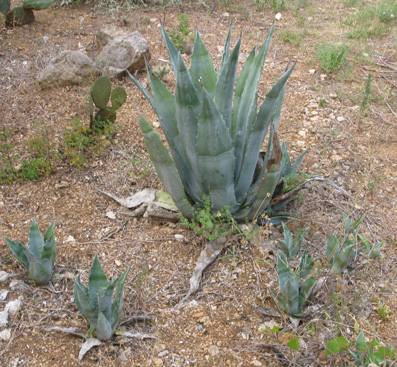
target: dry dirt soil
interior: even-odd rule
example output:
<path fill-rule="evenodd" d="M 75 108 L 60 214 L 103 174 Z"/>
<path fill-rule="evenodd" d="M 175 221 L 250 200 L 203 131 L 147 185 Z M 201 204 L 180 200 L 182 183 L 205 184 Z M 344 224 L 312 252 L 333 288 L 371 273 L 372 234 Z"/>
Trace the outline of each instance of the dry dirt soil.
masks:
<path fill-rule="evenodd" d="M 155 339 L 117 337 L 89 351 L 80 365 L 87 366 L 282 366 L 353 365 L 347 354 L 325 357 L 325 341 L 341 335 L 354 342 L 360 329 L 370 341 L 376 338 L 386 345 L 397 345 L 396 250 L 397 135 L 396 102 L 397 64 L 395 26 L 387 37 L 352 43 L 345 67 L 329 76 L 322 71 L 315 56 L 315 45 L 322 41 L 347 42 L 344 18 L 357 10 L 340 1 L 332 0 L 319 5 L 309 2 L 291 2 L 278 21 L 259 89 L 260 101 L 291 59 L 299 61 L 288 83 L 279 136 L 289 142 L 293 158 L 310 146 L 301 168 L 307 175 L 319 175 L 336 184 L 336 188 L 324 182 L 310 182 L 288 209 L 297 215 L 292 228 L 310 227 L 303 245 L 317 260 L 316 276 L 328 278 L 322 288 L 307 304 L 321 308 L 293 328 L 287 317 L 264 316 L 259 309 L 276 308 L 269 287 L 278 287 L 275 260 L 275 240 L 283 237 L 279 227 L 263 228 L 253 241 L 231 237 L 228 247 L 206 271 L 200 289 L 180 308 L 173 308 L 186 294 L 195 262 L 207 241 L 177 223 L 132 217 L 122 214 L 128 210 L 96 190 L 105 190 L 124 198 L 144 188 L 162 188 L 148 159 L 133 102 L 149 120 L 155 122 L 157 118 L 146 101 L 128 78 L 113 81 L 113 85 L 125 86 L 129 97 L 118 113 L 118 131 L 99 154 L 89 154 L 87 164 L 80 169 L 64 157 L 55 163 L 55 172 L 36 181 L 15 182 L 0 185 L 0 235 L 27 244 L 30 221 L 35 216 L 43 232 L 52 221 L 56 222 L 57 255 L 54 280 L 47 286 L 35 286 L 22 266 L 12 255 L 4 242 L 0 242 L 0 269 L 12 275 L 0 287 L 9 291 L 7 298 L 0 302 L 1 311 L 10 300 L 21 297 L 22 307 L 19 313 L 10 317 L 11 339 L 0 342 L 0 366 L 76 366 L 83 339 L 60 331 L 48 331 L 54 327 L 77 327 L 89 331 L 73 300 L 73 281 L 79 273 L 85 283 L 94 255 L 97 251 L 106 274 L 114 278 L 131 266 L 125 289 L 124 317 L 141 316 L 120 327 L 125 331 L 154 335 Z M 83 50 L 90 56 L 97 55 L 93 34 L 104 24 L 115 24 L 126 30 L 138 30 L 149 42 L 152 66 L 170 67 L 158 24 L 163 21 L 167 30 L 177 29 L 180 14 L 187 14 L 192 33 L 197 24 L 213 59 L 218 66 L 230 20 L 233 21 L 232 44 L 242 32 L 241 61 L 245 59 L 252 48 L 263 41 L 276 14 L 269 4 L 260 9 L 251 3 L 220 3 L 209 9 L 194 5 L 165 8 L 137 8 L 119 13 L 99 12 L 90 7 L 52 8 L 37 12 L 35 23 L 21 27 L 0 29 L 0 79 L 1 125 L 11 131 L 8 140 L 18 157 L 16 166 L 29 157 L 27 142 L 37 136 L 37 121 L 41 121 L 56 150 L 63 150 L 64 129 L 71 126 L 73 115 L 88 125 L 87 95 L 94 78 L 76 86 L 41 90 L 36 81 L 38 74 L 53 57 L 64 49 Z M 380 259 L 371 260 L 363 253 L 356 259 L 353 272 L 334 277 L 327 270 L 325 256 L 325 237 L 342 229 L 341 210 L 356 218 L 366 215 L 359 231 L 374 244 L 385 240 Z M 373 75 L 371 102 L 365 112 L 359 112 L 368 73 Z M 292 337 L 299 337 L 299 351 L 291 351 L 287 345 Z M 163 77 L 170 89 L 175 85 L 171 71 Z M 292 44 L 287 30 L 300 35 Z M 387 307 L 386 317 L 380 318 L 381 306 Z M 145 84 L 146 72 L 136 75 Z M 269 332 L 276 325 L 281 332 Z"/>

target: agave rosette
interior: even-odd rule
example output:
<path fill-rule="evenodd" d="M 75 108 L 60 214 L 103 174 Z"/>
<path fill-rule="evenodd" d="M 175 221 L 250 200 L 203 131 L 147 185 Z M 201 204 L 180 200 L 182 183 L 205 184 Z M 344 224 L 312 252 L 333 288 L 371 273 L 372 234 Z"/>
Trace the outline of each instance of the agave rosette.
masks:
<path fill-rule="evenodd" d="M 152 95 L 130 74 L 131 78 L 148 100 L 157 114 L 168 144 L 168 150 L 150 123 L 140 115 L 140 124 L 149 154 L 161 181 L 183 215 L 189 218 L 193 217 L 198 208 L 202 208 L 206 200 L 210 199 L 212 212 L 216 212 L 227 207 L 236 221 L 249 221 L 255 219 L 271 206 L 272 197 L 281 178 L 283 153 L 276 134 L 287 80 L 293 69 L 294 65 L 288 69 L 269 91 L 258 109 L 258 86 L 273 30 L 273 26 L 258 52 L 256 46 L 250 53 L 236 82 L 241 36 L 230 53 L 231 27 L 226 40 L 219 71 L 215 71 L 212 61 L 200 35 L 197 30 L 189 71 L 181 55 L 176 48 L 163 27 L 162 32 L 176 78 L 175 95 L 171 93 L 163 82 L 154 74 L 149 65 L 147 67 Z M 267 136 L 268 140 L 265 154 L 259 152 Z"/>
<path fill-rule="evenodd" d="M 52 276 L 56 253 L 55 230 L 55 222 L 52 223 L 47 230 L 43 238 L 41 234 L 36 220 L 33 218 L 30 229 L 29 236 L 29 248 L 23 244 L 4 237 L 3 238 L 13 254 L 28 270 L 31 277 L 37 285 L 47 284 L 51 280 Z"/>
<path fill-rule="evenodd" d="M 130 268 L 127 269 L 121 276 L 110 282 L 108 281 L 106 276 L 99 261 L 98 254 L 95 254 L 94 260 L 90 272 L 88 284 L 88 288 L 81 283 L 79 274 L 76 278 L 74 286 L 74 299 L 78 309 L 90 325 L 92 331 L 94 331 L 98 339 L 103 340 L 107 340 L 112 337 L 119 322 L 123 305 L 123 294 L 124 284 Z"/>

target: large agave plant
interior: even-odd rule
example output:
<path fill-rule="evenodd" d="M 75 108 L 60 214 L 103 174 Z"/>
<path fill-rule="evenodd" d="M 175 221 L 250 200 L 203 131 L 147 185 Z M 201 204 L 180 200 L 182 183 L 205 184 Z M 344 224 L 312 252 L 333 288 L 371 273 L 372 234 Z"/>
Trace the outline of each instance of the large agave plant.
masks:
<path fill-rule="evenodd" d="M 233 50 L 229 53 L 231 33 L 230 28 L 226 41 L 220 65 L 220 70 L 216 72 L 207 50 L 198 31 L 197 32 L 190 67 L 188 71 L 179 51 L 175 47 L 163 27 L 162 32 L 171 61 L 176 79 L 175 96 L 170 92 L 165 85 L 152 71 L 148 64 L 147 68 L 153 97 L 130 73 L 131 78 L 148 100 L 158 115 L 171 155 L 151 125 L 144 117 L 140 115 L 140 122 L 148 152 L 162 183 L 183 215 L 189 218 L 210 199 L 212 212 L 217 212 L 227 206 L 236 221 L 251 221 L 259 216 L 270 207 L 275 190 L 281 179 L 283 154 L 276 134 L 287 80 L 294 66 L 288 69 L 267 94 L 258 110 L 258 86 L 273 30 L 273 26 L 258 52 L 254 47 L 235 83 L 241 39 L 240 36 Z M 260 152 L 263 143 L 268 135 L 266 152 Z"/>
<path fill-rule="evenodd" d="M 120 319 L 123 302 L 123 294 L 124 284 L 130 268 L 127 269 L 121 276 L 110 282 L 109 283 L 102 268 L 97 254 L 95 254 L 89 277 L 88 288 L 83 285 L 80 280 L 80 275 L 76 276 L 74 287 L 74 299 L 78 309 L 90 325 L 90 332 L 94 332 L 99 340 L 107 340 L 112 337 Z M 116 288 L 114 298 L 113 295 L 115 287 Z"/>
<path fill-rule="evenodd" d="M 30 229 L 29 236 L 29 248 L 23 244 L 4 237 L 2 237 L 16 258 L 27 268 L 32 279 L 39 285 L 47 284 L 52 279 L 53 269 L 56 253 L 56 246 L 54 230 L 55 230 L 55 222 L 52 223 L 47 230 L 43 238 L 41 234 L 36 220 L 33 218 Z"/>

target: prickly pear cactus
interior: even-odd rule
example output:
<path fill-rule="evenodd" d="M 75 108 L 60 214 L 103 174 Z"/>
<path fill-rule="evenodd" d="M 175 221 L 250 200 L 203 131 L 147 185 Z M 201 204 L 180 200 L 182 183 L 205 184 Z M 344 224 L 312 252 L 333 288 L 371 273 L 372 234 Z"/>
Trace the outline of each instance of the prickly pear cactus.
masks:
<path fill-rule="evenodd" d="M 91 89 L 91 93 L 92 99 L 97 108 L 101 109 L 105 109 L 107 106 L 111 93 L 111 83 L 109 78 L 102 76 L 104 77 L 99 77 L 94 83 Z"/>
<path fill-rule="evenodd" d="M 103 130 L 106 125 L 113 124 L 116 122 L 116 112 L 126 100 L 127 96 L 126 91 L 121 87 L 116 87 L 112 92 L 111 86 L 111 82 L 108 77 L 102 76 L 97 79 L 92 86 L 89 101 L 89 105 L 91 128 L 94 128 L 98 130 Z M 98 109 L 94 118 L 93 103 Z M 111 99 L 112 107 L 107 106 L 109 99 Z"/>
<path fill-rule="evenodd" d="M 111 96 L 112 109 L 116 110 L 118 109 L 125 103 L 127 96 L 125 89 L 121 87 L 117 87 L 112 91 Z"/>
<path fill-rule="evenodd" d="M 1 11 L 4 15 L 5 14 L 9 11 L 11 2 L 11 0 L 0 0 L 0 13 Z"/>
<path fill-rule="evenodd" d="M 6 26 L 18 26 L 33 23 L 35 19 L 33 11 L 30 9 L 25 9 L 22 7 L 16 7 L 12 9 L 5 15 L 5 20 Z"/>
<path fill-rule="evenodd" d="M 55 0 L 24 0 L 23 3 L 23 8 L 25 9 L 40 10 L 45 9 L 51 6 L 54 1 Z"/>

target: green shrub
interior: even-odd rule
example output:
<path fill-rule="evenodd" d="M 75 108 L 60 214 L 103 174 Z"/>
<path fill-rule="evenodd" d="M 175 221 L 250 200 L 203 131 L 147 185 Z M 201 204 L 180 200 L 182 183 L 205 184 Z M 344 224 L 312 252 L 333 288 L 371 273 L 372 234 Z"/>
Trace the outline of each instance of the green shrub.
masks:
<path fill-rule="evenodd" d="M 338 70 L 346 64 L 346 60 L 349 49 L 345 44 L 333 44 L 328 42 L 324 42 L 316 46 L 316 50 L 318 61 L 319 59 L 320 66 L 327 74 L 332 73 Z"/>

